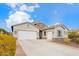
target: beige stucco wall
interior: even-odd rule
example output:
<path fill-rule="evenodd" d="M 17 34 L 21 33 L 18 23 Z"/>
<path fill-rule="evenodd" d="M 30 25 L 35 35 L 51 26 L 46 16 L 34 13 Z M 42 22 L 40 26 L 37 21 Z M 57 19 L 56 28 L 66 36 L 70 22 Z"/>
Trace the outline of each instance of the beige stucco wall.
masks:
<path fill-rule="evenodd" d="M 43 30 L 42 33 L 42 38 L 45 39 L 46 39 L 47 32 L 46 35 L 44 35 L 44 31 L 45 31 L 47 30 Z"/>
<path fill-rule="evenodd" d="M 24 24 L 22 24 L 13 26 L 13 36 L 16 37 L 17 37 L 17 32 L 19 31 L 23 31 L 21 30 L 25 31 L 27 30 L 28 31 L 36 31 L 38 33 L 39 30 L 35 27 L 32 25 L 28 23 Z M 16 35 L 15 33 L 16 31 Z"/>
<path fill-rule="evenodd" d="M 63 38 L 68 37 L 68 30 L 65 28 L 64 30 L 63 28 L 59 26 L 60 27 L 57 27 L 53 29 L 46 30 L 47 34 L 48 35 L 49 35 L 48 32 L 52 32 L 52 38 Z M 61 30 L 62 32 L 62 36 L 60 37 L 57 36 L 57 30 Z M 46 35 L 46 37 L 47 37 L 47 36 Z"/>

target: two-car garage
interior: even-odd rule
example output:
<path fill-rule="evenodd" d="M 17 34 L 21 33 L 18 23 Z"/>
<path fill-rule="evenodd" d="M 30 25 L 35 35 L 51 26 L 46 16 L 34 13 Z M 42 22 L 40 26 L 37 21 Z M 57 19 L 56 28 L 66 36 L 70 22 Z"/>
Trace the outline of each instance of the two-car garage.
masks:
<path fill-rule="evenodd" d="M 24 23 L 18 24 L 13 26 L 12 28 L 13 32 L 13 36 L 17 38 L 19 40 L 36 40 L 39 35 L 38 36 L 39 29 L 34 26 L 34 25 L 28 22 L 26 22 Z"/>
<path fill-rule="evenodd" d="M 33 31 L 18 31 L 17 35 L 18 37 L 17 38 L 21 40 L 30 40 L 37 39 L 37 32 Z"/>

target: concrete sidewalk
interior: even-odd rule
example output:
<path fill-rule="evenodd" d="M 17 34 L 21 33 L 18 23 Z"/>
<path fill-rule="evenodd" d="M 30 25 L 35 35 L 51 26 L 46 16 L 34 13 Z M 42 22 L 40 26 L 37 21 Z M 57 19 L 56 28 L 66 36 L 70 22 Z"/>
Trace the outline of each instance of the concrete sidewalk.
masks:
<path fill-rule="evenodd" d="M 16 55 L 14 56 L 26 56 L 25 52 L 23 50 L 18 41 L 16 43 Z"/>

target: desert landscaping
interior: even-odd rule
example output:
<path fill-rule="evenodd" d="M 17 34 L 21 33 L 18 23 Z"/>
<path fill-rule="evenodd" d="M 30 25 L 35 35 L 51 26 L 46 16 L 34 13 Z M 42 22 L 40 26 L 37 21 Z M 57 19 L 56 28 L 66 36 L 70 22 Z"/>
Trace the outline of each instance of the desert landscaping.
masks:
<path fill-rule="evenodd" d="M 79 31 L 77 30 L 73 31 L 68 33 L 68 38 L 61 39 L 55 40 L 51 40 L 51 42 L 56 42 L 57 43 L 66 45 L 74 47 L 79 48 Z"/>

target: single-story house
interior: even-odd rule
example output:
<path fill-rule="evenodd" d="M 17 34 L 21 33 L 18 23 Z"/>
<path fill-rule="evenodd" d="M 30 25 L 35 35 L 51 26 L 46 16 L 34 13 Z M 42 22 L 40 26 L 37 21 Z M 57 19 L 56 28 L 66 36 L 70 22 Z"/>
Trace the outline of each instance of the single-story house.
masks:
<path fill-rule="evenodd" d="M 69 29 L 63 24 L 56 24 L 52 26 L 49 26 L 49 27 L 46 25 L 40 22 L 34 22 L 32 23 L 28 22 L 24 22 L 26 23 L 17 24 L 12 26 L 11 29 L 12 27 L 13 36 L 20 40 L 20 39 L 23 40 L 27 40 L 40 39 L 51 39 L 49 40 L 55 39 L 64 38 L 68 36 L 68 33 Z"/>

